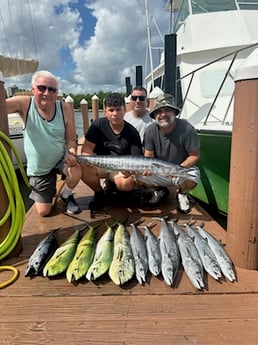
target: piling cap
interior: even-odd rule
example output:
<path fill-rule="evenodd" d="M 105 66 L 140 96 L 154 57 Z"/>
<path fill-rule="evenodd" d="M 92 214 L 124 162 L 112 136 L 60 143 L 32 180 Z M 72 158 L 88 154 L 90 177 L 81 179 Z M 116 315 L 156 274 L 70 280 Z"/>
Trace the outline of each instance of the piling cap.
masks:
<path fill-rule="evenodd" d="M 161 95 L 156 98 L 154 107 L 150 115 L 153 118 L 155 118 L 155 115 L 156 111 L 160 109 L 160 108 L 167 107 L 171 108 L 175 113 L 176 117 L 179 114 L 180 110 L 175 104 L 175 101 L 173 96 L 169 94 L 164 94 L 162 95 Z"/>
<path fill-rule="evenodd" d="M 239 81 L 248 80 L 258 79 L 258 48 L 256 48 L 237 68 L 235 72 L 234 79 L 235 82 Z"/>

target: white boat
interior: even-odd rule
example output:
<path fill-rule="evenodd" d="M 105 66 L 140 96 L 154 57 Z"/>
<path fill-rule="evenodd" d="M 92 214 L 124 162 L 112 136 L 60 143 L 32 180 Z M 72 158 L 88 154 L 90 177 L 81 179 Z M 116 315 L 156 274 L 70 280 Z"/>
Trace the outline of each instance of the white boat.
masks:
<path fill-rule="evenodd" d="M 19 114 L 17 113 L 8 114 L 8 116 L 9 136 L 15 146 L 24 167 L 25 165 L 26 167 L 27 162 L 24 150 L 23 135 L 23 122 Z M 12 151 L 12 157 L 14 168 L 17 169 L 19 168 L 15 155 L 14 155 Z"/>
<path fill-rule="evenodd" d="M 176 53 L 176 67 L 174 71 L 175 86 L 174 91 L 178 105 L 183 109 L 179 117 L 186 119 L 193 124 L 198 131 L 201 145 L 201 158 L 199 164 L 201 172 L 201 181 L 192 193 L 195 197 L 219 211 L 227 214 L 231 142 L 233 117 L 234 91 L 234 77 L 236 69 L 258 48 L 258 0 L 219 0 L 215 1 L 207 0 L 178 0 L 176 1 L 168 1 L 171 11 L 171 18 L 174 19 L 173 32 L 176 38 L 174 49 Z M 167 56 L 166 49 L 162 55 L 160 63 L 146 78 L 146 84 L 149 92 L 157 86 L 166 92 L 171 93 L 166 87 L 165 82 Z"/>
<path fill-rule="evenodd" d="M 8 77 L 32 73 L 36 71 L 38 67 L 38 61 L 33 59 L 22 59 L 12 58 L 0 55 L 0 79 Z M 17 150 L 22 162 L 25 167 L 26 163 L 26 159 L 23 146 L 23 123 L 18 113 L 8 114 L 8 119 L 9 135 Z M 16 170 L 18 167 L 17 161 L 14 154 L 12 154 L 13 163 Z M 7 124 L 4 123 L 5 119 L 3 117 L 0 122 L 0 130 L 2 130 L 1 125 L 5 129 Z M 0 99 L 0 104 L 5 101 L 4 99 Z"/>

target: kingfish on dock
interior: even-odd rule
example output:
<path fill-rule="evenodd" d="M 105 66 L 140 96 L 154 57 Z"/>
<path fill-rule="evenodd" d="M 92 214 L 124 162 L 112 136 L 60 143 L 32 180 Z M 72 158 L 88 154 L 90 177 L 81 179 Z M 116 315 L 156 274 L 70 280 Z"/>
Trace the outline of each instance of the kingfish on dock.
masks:
<path fill-rule="evenodd" d="M 179 248 L 182 260 L 182 264 L 187 275 L 190 280 L 195 288 L 200 289 L 204 289 L 203 274 L 203 264 L 197 249 L 194 244 L 192 240 L 184 230 L 179 225 L 174 222 L 170 222 L 174 231 L 174 232 L 177 237 L 177 241 Z"/>
<path fill-rule="evenodd" d="M 176 275 L 179 267 L 180 259 L 180 255 L 179 250 L 175 236 L 172 230 L 171 230 L 167 221 L 165 218 L 159 218 L 161 222 L 161 226 L 159 238 L 160 248 L 162 261 L 161 259 L 161 269 L 162 275 L 167 285 L 172 286 L 175 280 Z"/>
<path fill-rule="evenodd" d="M 217 260 L 213 252 L 208 244 L 207 240 L 202 237 L 193 227 L 187 224 L 185 224 L 186 229 L 187 233 L 192 239 L 197 249 L 202 260 L 203 266 L 207 273 L 208 273 L 216 280 L 220 279 L 222 276 L 221 270 Z"/>
<path fill-rule="evenodd" d="M 146 244 L 148 259 L 148 264 L 150 272 L 155 276 L 158 276 L 161 270 L 161 255 L 160 246 L 158 238 L 154 235 L 149 226 L 144 226 L 145 232 Z"/>
<path fill-rule="evenodd" d="M 223 274 L 228 280 L 232 282 L 236 281 L 236 276 L 234 271 L 232 262 L 225 250 L 223 245 L 212 235 L 201 226 L 196 226 L 196 228 L 199 232 L 201 236 L 207 240 L 209 245 L 213 252 L 220 266 L 221 270 Z"/>
<path fill-rule="evenodd" d="M 130 242 L 134 259 L 135 263 L 135 269 L 136 277 L 139 283 L 142 284 L 146 281 L 146 276 L 148 269 L 148 261 L 147 250 L 145 240 L 143 235 L 140 230 L 134 223 L 130 223 L 132 229 L 130 237 Z"/>

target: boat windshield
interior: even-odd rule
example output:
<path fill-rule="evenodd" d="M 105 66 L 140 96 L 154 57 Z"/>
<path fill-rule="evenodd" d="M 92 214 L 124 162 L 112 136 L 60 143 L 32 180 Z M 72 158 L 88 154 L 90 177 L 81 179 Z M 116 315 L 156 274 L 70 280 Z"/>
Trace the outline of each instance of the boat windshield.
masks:
<path fill-rule="evenodd" d="M 190 14 L 196 14 L 212 12 L 226 11 L 239 10 L 258 10 L 258 0 L 215 0 L 217 1 L 211 0 L 182 0 L 181 5 L 176 17 L 174 32 L 178 30 L 181 25 Z"/>

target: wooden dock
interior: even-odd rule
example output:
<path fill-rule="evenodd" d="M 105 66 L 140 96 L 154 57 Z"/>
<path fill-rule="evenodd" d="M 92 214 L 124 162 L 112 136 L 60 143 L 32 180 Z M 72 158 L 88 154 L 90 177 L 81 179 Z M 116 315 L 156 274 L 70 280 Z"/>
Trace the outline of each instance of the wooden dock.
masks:
<path fill-rule="evenodd" d="M 94 282 L 89 282 L 85 279 L 76 284 L 70 284 L 64 276 L 51 279 L 41 277 L 25 278 L 24 273 L 29 257 L 42 238 L 53 228 L 63 227 L 57 234 L 58 242 L 65 240 L 74 230 L 74 226 L 79 225 L 86 221 L 91 222 L 112 218 L 128 217 L 128 222 L 133 222 L 142 217 L 145 225 L 151 222 L 154 216 L 162 217 L 167 215 L 172 218 L 179 217 L 179 223 L 192 218 L 198 223 L 205 222 L 205 228 L 224 243 L 226 239 L 225 232 L 198 204 L 194 204 L 191 214 L 182 216 L 177 214 L 175 200 L 173 195 L 157 207 L 147 207 L 140 205 L 129 205 L 123 200 L 106 206 L 105 212 L 96 214 L 96 218 L 92 220 L 87 205 L 93 193 L 81 182 L 75 190 L 75 197 L 83 210 L 79 215 L 69 216 L 64 213 L 65 209 L 61 200 L 57 200 L 53 214 L 46 218 L 38 217 L 33 207 L 28 211 L 22 234 L 23 249 L 19 256 L 10 258 L 0 264 L 17 266 L 20 273 L 18 280 L 10 286 L 0 290 L 1 320 L 0 325 L 0 345 L 42 344 L 61 345 L 65 344 L 74 345 L 85 344 L 89 345 L 112 344 L 140 345 L 147 344 L 204 345 L 211 344 L 250 345 L 258 343 L 258 272 L 236 268 L 238 280 L 235 284 L 225 280 L 218 282 L 207 276 L 205 280 L 206 287 L 204 291 L 197 291 L 192 285 L 181 267 L 173 287 L 167 286 L 162 277 L 155 277 L 149 274 L 146 284 L 140 285 L 135 278 L 123 286 L 116 286 L 107 275 Z M 10 272 L 0 272 L 1 281 L 10 278 Z M 160 227 L 159 221 L 155 221 L 156 225 L 152 230 L 158 235 Z M 98 231 L 98 237 L 105 229 L 105 223 Z"/>

